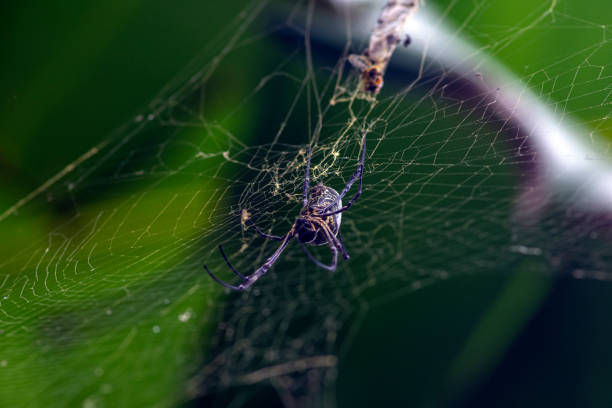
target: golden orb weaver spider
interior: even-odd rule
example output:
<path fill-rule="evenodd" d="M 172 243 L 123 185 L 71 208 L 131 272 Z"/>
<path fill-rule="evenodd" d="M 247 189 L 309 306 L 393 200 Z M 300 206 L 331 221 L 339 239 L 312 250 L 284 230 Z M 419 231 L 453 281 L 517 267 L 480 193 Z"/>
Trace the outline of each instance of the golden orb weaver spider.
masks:
<path fill-rule="evenodd" d="M 260 230 L 254 222 L 250 221 L 259 235 L 267 239 L 282 241 L 278 248 L 256 271 L 249 275 L 244 275 L 238 272 L 229 261 L 223 250 L 221 245 L 217 246 L 225 262 L 234 274 L 240 278 L 242 282 L 237 285 L 232 285 L 222 281 L 211 272 L 205 264 L 204 268 L 214 281 L 227 288 L 242 291 L 246 290 L 267 272 L 278 259 L 291 240 L 296 238 L 311 261 L 317 266 L 333 272 L 337 266 L 338 251 L 342 254 L 344 259 L 350 259 L 341 238 L 340 228 L 342 213 L 350 208 L 362 193 L 363 170 L 366 151 L 366 133 L 363 131 L 362 146 L 358 167 L 348 182 L 340 193 L 330 187 L 320 184 L 310 189 L 310 177 L 311 147 L 308 148 L 306 169 L 302 197 L 303 205 L 298 217 L 288 232 L 282 236 L 269 235 Z M 332 263 L 327 265 L 316 259 L 308 250 L 305 245 L 323 245 L 328 243 L 332 256 Z M 348 192 L 356 180 L 359 179 L 359 190 L 346 205 L 342 207 L 342 199 Z"/>

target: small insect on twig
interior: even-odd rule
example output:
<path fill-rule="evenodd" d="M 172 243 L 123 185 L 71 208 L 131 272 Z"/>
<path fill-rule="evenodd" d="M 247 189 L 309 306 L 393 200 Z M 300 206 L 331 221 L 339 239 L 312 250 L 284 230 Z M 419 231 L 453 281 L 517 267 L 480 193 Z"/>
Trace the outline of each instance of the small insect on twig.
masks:
<path fill-rule="evenodd" d="M 418 9 L 419 0 L 389 0 L 383 8 L 376 25 L 371 34 L 368 47 L 361 55 L 351 54 L 348 58 L 349 62 L 360 71 L 360 80 L 359 89 L 366 98 L 376 97 L 383 85 L 383 77 L 389 61 L 400 41 L 407 47 L 410 43 L 410 38 L 405 34 L 407 21 Z"/>

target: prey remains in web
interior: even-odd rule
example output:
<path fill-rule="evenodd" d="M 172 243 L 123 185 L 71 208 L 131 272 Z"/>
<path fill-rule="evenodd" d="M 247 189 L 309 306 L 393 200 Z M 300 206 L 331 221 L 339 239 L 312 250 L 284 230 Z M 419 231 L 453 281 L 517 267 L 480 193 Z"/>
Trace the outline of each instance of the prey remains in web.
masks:
<path fill-rule="evenodd" d="M 270 235 L 265 233 L 251 220 L 247 220 L 263 238 L 282 242 L 278 248 L 256 271 L 249 275 L 244 275 L 238 272 L 229 261 L 220 244 L 218 248 L 225 262 L 231 270 L 242 281 L 237 285 L 232 285 L 222 281 L 213 274 L 205 264 L 204 267 L 210 276 L 218 283 L 227 288 L 242 291 L 248 289 L 272 267 L 292 239 L 296 237 L 307 257 L 318 267 L 334 272 L 337 266 L 338 253 L 342 253 L 343 259 L 348 260 L 349 256 L 342 241 L 340 230 L 342 213 L 350 208 L 361 195 L 364 163 L 366 151 L 366 132 L 362 134 L 362 147 L 358 167 L 341 192 L 319 183 L 310 190 L 310 177 L 311 147 L 308 148 L 307 158 L 302 197 L 303 204 L 299 215 L 289 231 L 283 236 Z M 331 264 L 325 264 L 315 258 L 307 249 L 306 245 L 325 245 L 329 246 L 332 256 Z M 359 180 L 359 187 L 357 192 L 346 205 L 342 206 L 342 200 L 357 180 Z"/>
<path fill-rule="evenodd" d="M 368 48 L 364 50 L 362 54 L 350 54 L 348 60 L 359 72 L 359 85 L 353 97 L 336 99 L 336 95 L 332 100 L 332 104 L 347 100 L 351 100 L 356 97 L 374 102 L 384 83 L 383 78 L 389 62 L 397 46 L 401 43 L 407 47 L 410 43 L 410 38 L 406 33 L 406 26 L 410 17 L 417 12 L 419 0 L 389 0 L 383 8 L 375 26 L 370 36 Z"/>

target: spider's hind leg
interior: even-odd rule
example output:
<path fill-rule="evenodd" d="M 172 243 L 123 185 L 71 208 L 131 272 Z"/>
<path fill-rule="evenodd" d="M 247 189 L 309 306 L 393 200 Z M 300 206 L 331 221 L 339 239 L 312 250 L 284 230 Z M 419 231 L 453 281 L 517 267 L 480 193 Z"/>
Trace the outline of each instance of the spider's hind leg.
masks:
<path fill-rule="evenodd" d="M 308 195 L 310 188 L 310 174 L 311 158 L 312 148 L 309 144 L 307 154 L 307 159 L 305 171 L 302 200 L 303 200 L 303 204 L 302 209 L 306 208 L 308 203 Z"/>
<path fill-rule="evenodd" d="M 317 215 L 320 217 L 325 217 L 341 213 L 349 209 L 362 193 L 364 164 L 366 152 L 366 134 L 364 130 L 362 138 L 362 148 L 358 167 L 344 188 L 334 202 L 328 204 L 323 213 Z M 332 207 L 341 200 L 342 200 L 351 188 L 355 181 L 359 180 L 359 187 L 357 193 L 353 196 L 349 202 L 340 209 L 328 212 L 327 210 Z"/>

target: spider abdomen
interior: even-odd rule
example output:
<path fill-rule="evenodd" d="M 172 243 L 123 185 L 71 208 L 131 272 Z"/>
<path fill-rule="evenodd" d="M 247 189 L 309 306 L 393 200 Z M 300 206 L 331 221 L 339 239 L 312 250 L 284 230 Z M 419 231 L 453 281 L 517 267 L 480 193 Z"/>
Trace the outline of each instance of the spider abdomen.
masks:
<path fill-rule="evenodd" d="M 319 184 L 312 188 L 307 207 L 302 213 L 298 219 L 296 225 L 296 234 L 299 241 L 309 245 L 320 245 L 329 244 L 325 233 L 330 233 L 334 236 L 338 235 L 341 222 L 341 213 L 334 214 L 326 217 L 317 217 L 317 214 L 333 212 L 342 208 L 342 201 L 338 199 L 339 195 L 337 191 L 332 188 Z"/>

